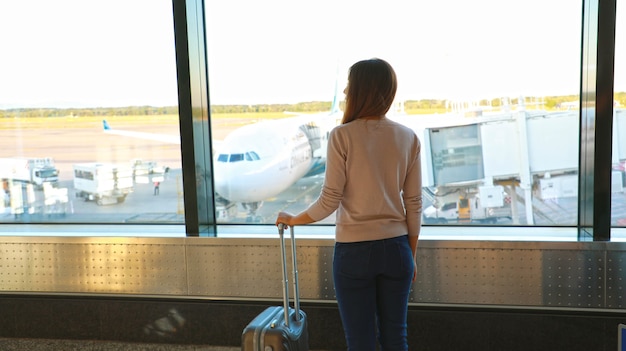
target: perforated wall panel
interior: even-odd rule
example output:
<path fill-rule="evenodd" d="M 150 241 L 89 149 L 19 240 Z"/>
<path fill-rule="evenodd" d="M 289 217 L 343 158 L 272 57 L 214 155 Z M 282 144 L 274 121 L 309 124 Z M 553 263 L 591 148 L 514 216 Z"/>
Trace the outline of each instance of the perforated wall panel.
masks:
<path fill-rule="evenodd" d="M 141 238 L 1 237 L 0 242 L 0 291 L 11 292 L 158 295 L 179 297 L 280 300 L 282 296 L 282 277 L 280 249 L 277 240 L 267 239 L 201 238 Z M 626 245 L 621 243 L 480 242 L 462 241 L 421 241 L 418 252 L 418 275 L 410 296 L 411 303 L 469 304 L 624 309 Z M 333 242 L 329 240 L 299 239 L 297 255 L 301 298 L 308 300 L 334 301 L 335 297 L 332 279 Z M 290 269 L 288 279 L 293 282 Z M 288 257 L 291 253 L 288 241 Z"/>

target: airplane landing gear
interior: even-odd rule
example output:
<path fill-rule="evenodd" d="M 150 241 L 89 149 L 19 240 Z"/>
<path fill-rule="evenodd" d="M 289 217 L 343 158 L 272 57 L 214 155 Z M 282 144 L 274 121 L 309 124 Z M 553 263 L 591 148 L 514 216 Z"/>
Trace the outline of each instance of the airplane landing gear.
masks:
<path fill-rule="evenodd" d="M 243 208 L 247 211 L 246 222 L 249 223 L 261 223 L 263 219 L 262 217 L 257 215 L 256 213 L 258 209 L 262 206 L 263 202 L 251 202 L 247 203 L 242 203 Z"/>

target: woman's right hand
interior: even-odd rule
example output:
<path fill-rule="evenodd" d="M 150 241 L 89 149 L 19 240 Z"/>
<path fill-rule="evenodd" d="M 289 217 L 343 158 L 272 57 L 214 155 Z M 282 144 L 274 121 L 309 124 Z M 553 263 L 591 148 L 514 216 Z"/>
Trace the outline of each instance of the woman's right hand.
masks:
<path fill-rule="evenodd" d="M 288 229 L 292 224 L 293 220 L 293 215 L 287 212 L 279 212 L 275 224 L 278 226 L 280 223 L 284 224 L 284 229 Z"/>

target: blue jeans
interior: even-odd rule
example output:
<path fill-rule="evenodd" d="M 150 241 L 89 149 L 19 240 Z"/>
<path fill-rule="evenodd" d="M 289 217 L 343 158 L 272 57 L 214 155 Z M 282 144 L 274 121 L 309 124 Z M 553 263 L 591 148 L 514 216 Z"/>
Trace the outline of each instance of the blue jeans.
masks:
<path fill-rule="evenodd" d="M 413 258 L 407 236 L 381 240 L 350 243 L 335 243 L 333 274 L 336 296 L 349 351 L 374 351 L 376 347 L 376 335 L 383 351 L 400 350 L 408 350 L 407 339 L 407 306 L 414 268 Z"/>

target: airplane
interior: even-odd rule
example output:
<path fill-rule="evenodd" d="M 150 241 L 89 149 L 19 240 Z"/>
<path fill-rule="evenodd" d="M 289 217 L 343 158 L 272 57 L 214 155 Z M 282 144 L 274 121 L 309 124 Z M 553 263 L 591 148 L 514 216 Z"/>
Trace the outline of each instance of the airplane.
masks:
<path fill-rule="evenodd" d="M 233 131 L 217 146 L 213 156 L 214 185 L 217 195 L 216 202 L 225 206 L 240 203 L 247 212 L 247 222 L 256 222 L 261 219 L 255 214 L 264 201 L 278 195 L 302 178 L 324 173 L 325 169 L 327 140 L 331 130 L 338 125 L 343 113 L 339 110 L 339 103 L 336 93 L 330 111 L 325 113 L 299 115 L 280 119 L 263 121 L 243 126 Z M 104 133 L 160 141 L 167 143 L 181 144 L 178 136 L 119 130 L 113 128 L 103 119 Z"/>
<path fill-rule="evenodd" d="M 248 220 L 257 221 L 256 212 L 265 200 L 278 195 L 302 178 L 324 173 L 325 169 L 327 142 L 331 130 L 337 125 L 342 115 L 337 108 L 332 113 L 304 115 L 275 120 L 270 120 L 244 126 L 233 131 L 223 140 L 214 158 L 214 183 L 216 193 L 226 200 L 239 203 L 248 211 Z"/>

